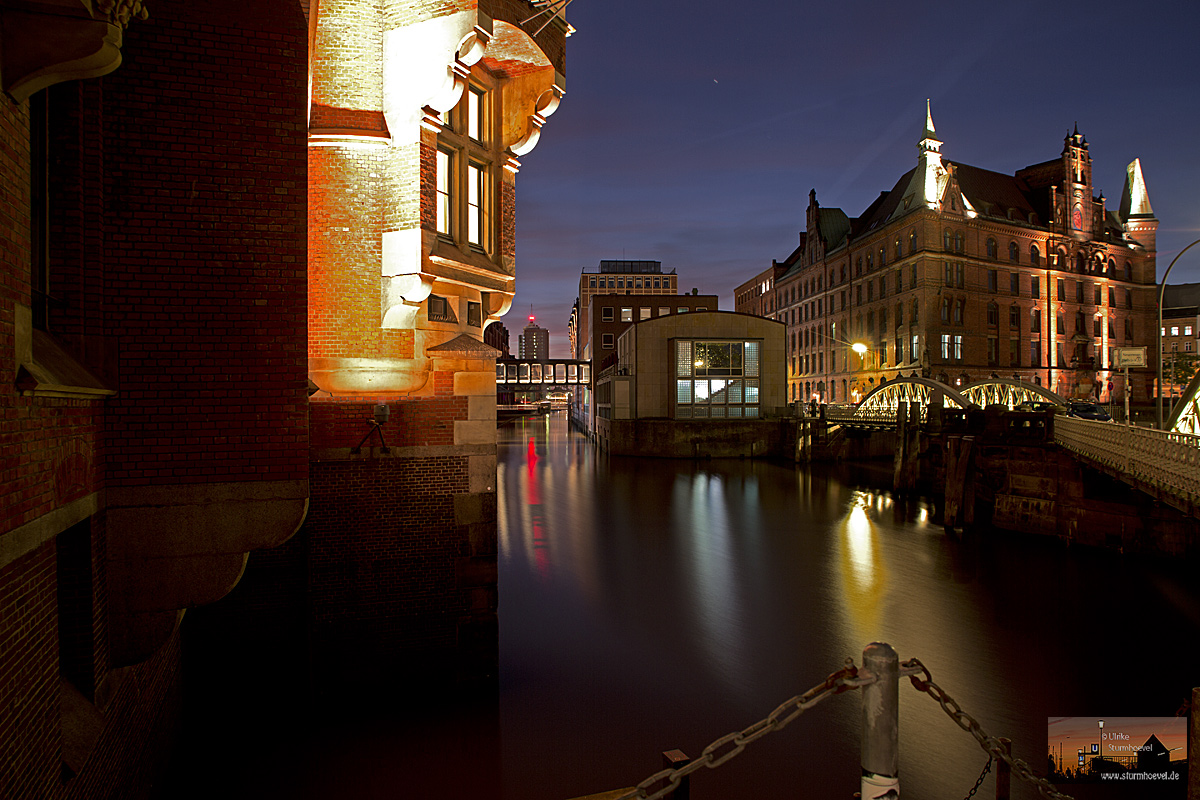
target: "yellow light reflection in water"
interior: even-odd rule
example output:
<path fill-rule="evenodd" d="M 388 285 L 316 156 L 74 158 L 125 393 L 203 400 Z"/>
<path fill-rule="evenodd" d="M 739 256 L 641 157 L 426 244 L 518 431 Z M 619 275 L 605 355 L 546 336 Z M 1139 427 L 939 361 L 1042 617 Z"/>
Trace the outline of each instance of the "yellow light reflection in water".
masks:
<path fill-rule="evenodd" d="M 842 546 L 840 556 L 843 593 L 846 607 L 861 636 L 869 638 L 877 635 L 877 628 L 887 581 L 887 571 L 880 556 L 877 531 L 867 512 L 871 505 L 871 496 L 864 492 L 855 492 L 846 516 L 839 527 Z"/>

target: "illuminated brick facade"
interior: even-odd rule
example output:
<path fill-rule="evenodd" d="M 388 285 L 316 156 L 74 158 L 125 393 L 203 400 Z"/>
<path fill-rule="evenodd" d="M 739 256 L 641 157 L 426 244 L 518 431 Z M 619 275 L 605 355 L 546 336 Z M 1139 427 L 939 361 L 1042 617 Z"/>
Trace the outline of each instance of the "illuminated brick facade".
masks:
<path fill-rule="evenodd" d="M 520 157 L 532 149 L 563 94 L 565 23 L 528 2 L 422 2 L 326 0 L 310 9 L 312 86 L 309 134 L 309 367 L 314 511 L 305 531 L 314 572 L 313 621 L 315 660 L 330 675 L 366 655 L 378 666 L 457 665 L 465 675 L 494 676 L 496 653 L 495 410 L 494 349 L 482 343 L 484 328 L 508 311 L 515 289 L 515 179 Z M 389 420 L 359 449 L 377 404 L 389 406 Z"/>
<path fill-rule="evenodd" d="M 1148 345 L 1153 352 L 1155 293 L 1155 220 L 1137 160 L 1131 164 L 1118 210 L 1107 209 L 1104 195 L 1094 195 L 1091 159 L 1086 139 L 1077 132 L 1067 135 L 1060 157 L 1007 175 L 944 160 L 928 114 L 916 166 L 854 219 L 837 208 L 822 208 L 812 191 L 798 248 L 773 268 L 784 267 L 768 294 L 752 297 L 746 284 L 739 288 L 739 308 L 762 302 L 762 314 L 788 324 L 789 401 L 855 402 L 883 382 L 901 376 L 933 377 L 953 386 L 995 376 L 1041 384 L 1065 396 L 1118 400 L 1125 396 L 1118 370 L 1112 368 L 1114 348 Z M 1131 397 L 1149 398 L 1152 368 L 1131 373 Z M 851 351 L 854 342 L 867 346 L 863 355 Z"/>

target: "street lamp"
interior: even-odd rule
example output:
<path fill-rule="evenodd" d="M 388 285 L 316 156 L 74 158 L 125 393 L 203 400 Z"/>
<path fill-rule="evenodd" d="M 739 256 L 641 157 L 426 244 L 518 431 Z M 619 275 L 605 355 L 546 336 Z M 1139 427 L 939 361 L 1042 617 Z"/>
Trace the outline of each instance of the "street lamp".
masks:
<path fill-rule="evenodd" d="M 1156 426 L 1160 431 L 1163 427 L 1162 386 L 1163 382 L 1162 359 L 1163 300 L 1167 278 L 1171 270 L 1179 259 L 1188 249 L 1200 243 L 1200 238 L 1184 247 L 1171 262 L 1164 274 L 1159 290 L 1158 301 L 1158 325 L 1156 329 L 1156 339 L 1157 343 L 1156 362 L 1157 395 L 1156 402 Z"/>

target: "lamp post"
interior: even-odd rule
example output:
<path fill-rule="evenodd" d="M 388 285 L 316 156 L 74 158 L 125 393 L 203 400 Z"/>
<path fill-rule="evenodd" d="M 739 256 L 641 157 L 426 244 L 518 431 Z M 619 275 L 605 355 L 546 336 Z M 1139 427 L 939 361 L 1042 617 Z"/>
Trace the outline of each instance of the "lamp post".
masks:
<path fill-rule="evenodd" d="M 1103 735 L 1104 721 L 1102 720 L 1098 720 L 1099 732 L 1099 742 L 1098 746 L 1099 756 L 1099 761 L 1103 761 Z"/>
<path fill-rule="evenodd" d="M 1200 243 L 1199 239 L 1189 244 L 1180 251 L 1171 262 L 1164 274 L 1159 290 L 1157 307 L 1158 313 L 1158 324 L 1156 328 L 1156 371 L 1157 387 L 1156 410 L 1156 426 L 1160 431 L 1163 427 L 1162 385 L 1163 381 L 1162 358 L 1163 299 L 1167 278 L 1171 270 L 1179 259 L 1188 249 Z"/>

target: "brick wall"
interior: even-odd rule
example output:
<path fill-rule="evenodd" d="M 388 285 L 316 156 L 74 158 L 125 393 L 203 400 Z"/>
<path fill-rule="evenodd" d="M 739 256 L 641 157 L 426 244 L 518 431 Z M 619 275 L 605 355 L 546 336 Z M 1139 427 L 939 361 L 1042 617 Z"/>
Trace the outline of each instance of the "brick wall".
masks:
<path fill-rule="evenodd" d="M 344 674 L 385 675 L 389 669 L 436 671 L 452 663 L 458 617 L 465 607 L 456 582 L 456 563 L 467 547 L 466 532 L 454 523 L 453 495 L 467 492 L 467 458 L 451 456 L 431 458 L 389 458 L 312 464 L 312 506 L 304 532 L 310 542 L 312 629 L 318 675 L 326 682 Z"/>
<path fill-rule="evenodd" d="M 106 235 L 106 333 L 119 341 L 120 353 L 119 397 L 109 403 L 109 485 L 291 479 L 305 475 L 306 401 L 306 165 L 305 116 L 307 31 L 298 5 L 277 0 L 273 17 L 202 24 L 183 8 L 165 8 L 127 31 L 123 67 L 103 80 L 107 110 L 104 127 Z"/>

